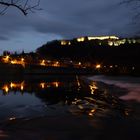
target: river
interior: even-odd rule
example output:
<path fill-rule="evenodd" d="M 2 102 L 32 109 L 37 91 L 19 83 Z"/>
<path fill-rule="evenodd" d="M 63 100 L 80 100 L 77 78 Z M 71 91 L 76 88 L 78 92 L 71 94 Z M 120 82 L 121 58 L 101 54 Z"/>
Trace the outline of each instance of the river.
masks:
<path fill-rule="evenodd" d="M 53 140 L 62 139 L 81 139 L 85 140 L 87 139 L 91 140 L 112 139 L 116 140 L 120 139 L 131 140 L 135 140 L 139 139 L 140 133 L 139 134 L 140 126 L 140 113 L 139 109 L 140 105 L 140 85 L 140 78 L 128 77 L 95 76 L 86 77 L 84 76 L 80 77 L 75 75 L 71 76 L 57 76 L 30 76 L 19 78 L 8 78 L 0 80 L 0 139 L 9 139 L 7 140 L 16 139 L 20 140 L 25 139 L 39 139 L 43 140 L 48 139 L 55 139 Z"/>

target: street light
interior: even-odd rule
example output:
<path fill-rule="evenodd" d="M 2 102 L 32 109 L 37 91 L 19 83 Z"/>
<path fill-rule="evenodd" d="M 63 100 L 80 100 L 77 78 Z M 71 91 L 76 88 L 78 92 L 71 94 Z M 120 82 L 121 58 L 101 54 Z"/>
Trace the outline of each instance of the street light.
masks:
<path fill-rule="evenodd" d="M 99 65 L 98 63 L 96 66 L 96 69 L 100 69 L 101 67 L 100 63 Z"/>

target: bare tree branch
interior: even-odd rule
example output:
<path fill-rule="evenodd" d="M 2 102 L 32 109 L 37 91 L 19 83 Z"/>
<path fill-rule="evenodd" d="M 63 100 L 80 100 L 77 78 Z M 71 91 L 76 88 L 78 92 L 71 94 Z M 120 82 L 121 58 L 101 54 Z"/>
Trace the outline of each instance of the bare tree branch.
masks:
<path fill-rule="evenodd" d="M 3 14 L 1 15 L 5 14 L 6 10 L 10 7 L 12 7 L 16 8 L 22 12 L 25 16 L 27 15 L 29 11 L 32 12 L 36 11 L 37 10 L 42 10 L 38 8 L 40 3 L 40 0 L 37 0 L 35 4 L 30 4 L 31 0 L 8 0 L 10 1 L 6 0 L 0 0 L 0 8 L 2 8 L 2 11 L 1 9 L 0 14 Z"/>

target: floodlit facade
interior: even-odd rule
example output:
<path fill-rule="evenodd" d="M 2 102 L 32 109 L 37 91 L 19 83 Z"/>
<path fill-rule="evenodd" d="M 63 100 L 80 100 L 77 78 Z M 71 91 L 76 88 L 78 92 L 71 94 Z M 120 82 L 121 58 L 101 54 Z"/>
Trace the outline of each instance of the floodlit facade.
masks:
<path fill-rule="evenodd" d="M 63 40 L 61 41 L 61 45 L 67 45 L 67 41 Z"/>
<path fill-rule="evenodd" d="M 79 42 L 81 42 L 85 41 L 85 38 L 83 37 L 79 38 L 77 38 L 78 43 Z"/>
<path fill-rule="evenodd" d="M 98 36 L 96 37 L 88 37 L 88 40 L 97 40 L 95 39 L 100 40 L 105 40 L 109 39 L 118 40 L 120 38 L 116 36 Z"/>
<path fill-rule="evenodd" d="M 102 44 L 103 41 L 107 41 L 108 45 L 111 46 L 119 46 L 125 44 L 127 41 L 129 44 L 140 43 L 140 39 L 127 39 L 123 38 L 121 39 L 118 37 L 114 35 L 112 36 L 96 36 L 82 37 L 76 38 L 77 42 L 83 42 L 87 40 L 90 41 L 99 40 L 99 42 L 100 40 L 99 45 L 103 45 Z M 70 46 L 72 42 L 69 40 L 61 40 L 61 44 L 62 46 L 69 45 Z"/>
<path fill-rule="evenodd" d="M 71 45 L 71 42 L 70 41 L 62 40 L 61 43 L 62 46 L 69 45 Z"/>

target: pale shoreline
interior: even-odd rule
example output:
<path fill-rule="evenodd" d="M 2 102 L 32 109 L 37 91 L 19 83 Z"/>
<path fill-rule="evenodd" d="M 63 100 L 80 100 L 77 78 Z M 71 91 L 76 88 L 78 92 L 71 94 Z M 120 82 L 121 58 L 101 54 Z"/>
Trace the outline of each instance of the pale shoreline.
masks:
<path fill-rule="evenodd" d="M 91 76 L 87 78 L 90 81 L 101 82 L 108 85 L 109 86 L 116 86 L 118 88 L 123 89 L 127 91 L 127 94 L 125 95 L 120 96 L 119 98 L 126 101 L 133 101 L 140 102 L 140 77 L 136 77 L 120 76 L 110 76 L 101 75 L 97 76 Z"/>

